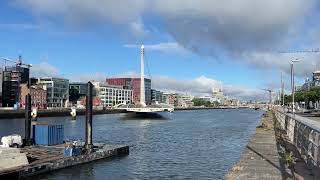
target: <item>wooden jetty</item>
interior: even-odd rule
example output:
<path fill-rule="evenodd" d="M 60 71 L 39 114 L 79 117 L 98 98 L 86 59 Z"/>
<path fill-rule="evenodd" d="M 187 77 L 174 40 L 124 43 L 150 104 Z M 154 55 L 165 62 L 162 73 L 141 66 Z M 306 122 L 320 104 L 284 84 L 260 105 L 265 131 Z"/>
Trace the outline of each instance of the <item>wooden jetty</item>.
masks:
<path fill-rule="evenodd" d="M 102 159 L 120 156 L 124 156 L 129 154 L 129 146 L 113 145 L 102 144 L 94 143 L 93 148 L 93 152 L 88 154 L 83 154 L 76 156 L 65 157 L 63 154 L 65 148 L 64 144 L 51 146 L 28 146 L 24 148 L 20 148 L 22 153 L 26 153 L 29 163 L 29 165 L 18 167 L 13 168 L 0 171 L 0 179 L 21 179 L 39 174 L 48 172 L 64 168 L 82 164 Z"/>

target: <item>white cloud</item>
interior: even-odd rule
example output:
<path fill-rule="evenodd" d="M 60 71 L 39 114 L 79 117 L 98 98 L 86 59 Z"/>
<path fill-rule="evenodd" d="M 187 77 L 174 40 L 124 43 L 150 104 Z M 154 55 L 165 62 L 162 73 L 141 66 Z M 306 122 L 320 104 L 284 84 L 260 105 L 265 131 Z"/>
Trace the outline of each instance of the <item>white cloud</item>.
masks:
<path fill-rule="evenodd" d="M 150 31 L 147 29 L 146 28 L 142 22 L 140 21 L 134 21 L 136 22 L 131 22 L 129 25 L 130 30 L 133 35 L 137 37 L 145 37 L 150 35 Z"/>
<path fill-rule="evenodd" d="M 95 73 L 89 73 L 75 74 L 70 77 L 69 77 L 71 82 L 85 82 L 92 81 L 105 82 L 107 77 L 107 75 L 105 73 L 101 72 L 97 72 Z"/>
<path fill-rule="evenodd" d="M 100 21 L 112 23 L 117 24 L 126 24 L 129 22 L 133 22 L 139 19 L 144 10 L 147 0 L 124 0 L 120 1 L 114 0 L 90 0 L 92 1 L 84 0 L 16 0 L 18 5 L 31 11 L 40 18 L 44 16 L 54 17 L 61 16 L 68 22 L 78 22 L 88 23 L 91 21 Z"/>
<path fill-rule="evenodd" d="M 257 98 L 265 100 L 266 96 L 265 92 L 258 89 L 252 89 L 244 87 L 231 85 L 223 85 L 221 81 L 209 78 L 205 76 L 200 76 L 196 78 L 192 79 L 184 80 L 179 80 L 174 78 L 163 76 L 153 76 L 152 79 L 152 87 L 166 92 L 170 92 L 187 93 L 195 95 L 202 96 L 211 95 L 213 88 L 221 87 L 222 86 L 224 91 L 225 95 L 232 97 L 239 98 L 245 100 L 249 100 L 249 99 L 253 100 Z"/>
<path fill-rule="evenodd" d="M 148 45 L 144 45 L 146 51 L 157 51 L 165 53 L 175 53 L 183 55 L 189 54 L 191 52 L 189 52 L 180 45 L 178 43 L 174 42 L 167 42 L 165 43 L 161 43 Z M 137 49 L 141 47 L 141 45 L 133 44 L 127 44 L 123 46 L 129 48 L 137 48 Z"/>
<path fill-rule="evenodd" d="M 169 34 L 174 41 L 169 43 L 162 43 L 148 46 L 149 50 L 156 50 L 164 52 L 170 52 L 174 51 L 183 52 L 191 51 L 198 54 L 217 58 L 221 55 L 253 65 L 262 69 L 267 68 L 279 68 L 288 72 L 288 60 L 292 57 L 269 53 L 273 50 L 285 50 L 295 48 L 297 43 L 302 48 L 308 48 L 307 45 L 316 45 L 320 43 L 314 43 L 318 38 L 320 30 L 320 26 L 309 27 L 305 24 L 317 24 L 319 1 L 315 0 L 223 0 L 145 0 L 94 0 L 90 1 L 84 0 L 16 0 L 20 6 L 30 11 L 41 19 L 46 19 L 46 17 L 64 19 L 67 23 L 76 24 L 90 24 L 94 22 L 102 24 L 114 25 L 122 27 L 126 26 L 133 36 L 143 36 L 150 28 L 143 18 L 150 16 L 160 20 L 161 28 L 158 29 L 165 34 Z M 306 62 L 297 68 L 297 72 L 300 76 L 313 69 L 318 62 L 317 58 L 312 55 L 303 55 L 302 59 Z M 134 45 L 126 45 L 129 47 L 134 47 Z M 308 21 L 313 23 L 306 23 Z"/>
<path fill-rule="evenodd" d="M 320 68 L 320 58 L 319 53 L 306 53 L 308 54 L 302 53 L 301 53 L 280 54 L 276 52 L 274 53 L 252 52 L 249 53 L 243 53 L 239 55 L 244 59 L 244 61 L 247 63 L 262 69 L 264 68 L 273 69 L 278 69 L 283 71 L 287 74 L 290 74 L 291 68 L 290 70 L 291 65 L 290 67 L 291 60 L 296 59 L 300 60 L 300 62 L 294 64 L 295 71 L 295 75 L 302 77 L 306 77 L 310 76 L 312 71 L 319 70 Z"/>
<path fill-rule="evenodd" d="M 47 62 L 42 62 L 38 64 L 33 64 L 30 71 L 31 71 L 30 73 L 32 77 L 37 77 L 54 76 L 58 76 L 59 74 L 59 69 L 56 67 L 52 65 Z"/>

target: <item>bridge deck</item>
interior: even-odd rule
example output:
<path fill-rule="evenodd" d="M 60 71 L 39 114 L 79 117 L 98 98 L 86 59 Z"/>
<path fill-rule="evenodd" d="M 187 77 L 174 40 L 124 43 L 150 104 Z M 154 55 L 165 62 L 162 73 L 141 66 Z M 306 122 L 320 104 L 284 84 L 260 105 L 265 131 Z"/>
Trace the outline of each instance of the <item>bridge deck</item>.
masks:
<path fill-rule="evenodd" d="M 161 104 L 148 105 L 148 106 L 135 105 L 129 104 L 131 105 L 121 105 L 117 108 L 120 109 L 125 110 L 129 112 L 146 112 L 144 113 L 153 112 L 162 112 L 166 111 L 170 112 L 174 111 L 174 108 L 170 106 Z"/>

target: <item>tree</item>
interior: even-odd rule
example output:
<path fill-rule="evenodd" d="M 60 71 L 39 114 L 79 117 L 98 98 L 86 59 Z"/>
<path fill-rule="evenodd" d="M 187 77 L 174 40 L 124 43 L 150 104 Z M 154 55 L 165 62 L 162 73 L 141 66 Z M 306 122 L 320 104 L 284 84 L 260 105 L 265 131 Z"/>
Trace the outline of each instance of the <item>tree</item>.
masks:
<path fill-rule="evenodd" d="M 80 99 L 80 95 L 77 89 L 73 89 L 73 88 L 69 90 L 69 101 L 75 103 Z"/>
<path fill-rule="evenodd" d="M 194 103 L 194 106 L 199 106 L 212 107 L 216 106 L 220 103 L 217 102 L 214 102 L 212 103 L 209 101 L 199 98 L 195 98 L 191 101 Z"/>

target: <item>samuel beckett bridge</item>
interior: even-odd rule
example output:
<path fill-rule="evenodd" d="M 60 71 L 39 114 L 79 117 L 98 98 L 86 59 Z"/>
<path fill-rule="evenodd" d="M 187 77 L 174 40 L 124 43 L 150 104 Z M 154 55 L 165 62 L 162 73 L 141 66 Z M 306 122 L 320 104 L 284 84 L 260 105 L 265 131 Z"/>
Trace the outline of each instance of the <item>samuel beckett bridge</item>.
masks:
<path fill-rule="evenodd" d="M 140 102 L 137 104 L 119 104 L 117 107 L 117 109 L 121 109 L 125 110 L 129 112 L 146 113 L 159 112 L 163 112 L 167 111 L 168 112 L 172 112 L 174 111 L 174 107 L 166 104 L 158 103 L 153 104 L 149 105 L 146 105 L 145 100 L 145 91 L 144 72 L 144 61 L 145 49 L 143 45 L 141 47 L 141 68 L 140 79 L 141 77 L 140 84 Z"/>

